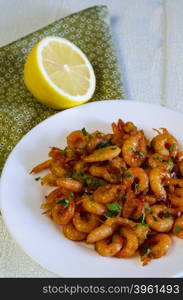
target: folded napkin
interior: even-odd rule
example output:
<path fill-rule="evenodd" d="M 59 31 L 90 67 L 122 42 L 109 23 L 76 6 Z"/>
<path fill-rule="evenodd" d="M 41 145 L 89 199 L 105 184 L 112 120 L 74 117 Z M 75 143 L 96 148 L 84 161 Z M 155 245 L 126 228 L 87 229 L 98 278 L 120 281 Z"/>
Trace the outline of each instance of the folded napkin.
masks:
<path fill-rule="evenodd" d="M 57 111 L 39 103 L 26 88 L 23 81 L 23 68 L 27 56 L 33 46 L 44 37 L 54 35 L 66 38 L 73 42 L 82 49 L 92 64 L 96 75 L 96 90 L 94 96 L 90 101 L 114 99 L 119 99 L 123 98 L 122 84 L 112 41 L 110 30 L 110 22 L 108 10 L 106 6 L 94 6 L 59 20 L 0 49 L 0 172 L 8 155 L 19 140 L 25 134 L 33 127 L 43 120 L 57 112 Z"/>

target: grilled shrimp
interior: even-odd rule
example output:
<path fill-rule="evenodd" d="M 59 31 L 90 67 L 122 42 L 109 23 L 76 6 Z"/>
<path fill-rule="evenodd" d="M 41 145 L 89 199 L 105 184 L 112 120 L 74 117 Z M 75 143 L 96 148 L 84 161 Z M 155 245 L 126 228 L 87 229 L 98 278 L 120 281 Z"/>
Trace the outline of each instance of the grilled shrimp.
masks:
<path fill-rule="evenodd" d="M 75 211 L 75 204 L 73 200 L 69 199 L 70 200 L 66 199 L 69 201 L 67 207 L 63 204 L 62 203 L 55 203 L 52 209 L 51 214 L 54 222 L 58 225 L 64 225 L 69 223 L 72 219 L 74 215 Z M 64 200 L 64 198 L 59 201 L 61 202 L 63 200 Z M 64 203 L 64 201 L 62 202 Z"/>
<path fill-rule="evenodd" d="M 48 161 L 44 161 L 44 162 L 39 164 L 32 169 L 30 173 L 35 173 L 36 174 L 45 170 L 49 169 L 51 161 L 52 160 L 46 160 Z"/>
<path fill-rule="evenodd" d="M 67 145 L 71 148 L 82 149 L 86 147 L 88 141 L 88 137 L 84 135 L 82 131 L 81 130 L 77 130 L 72 132 L 67 136 Z"/>
<path fill-rule="evenodd" d="M 146 215 L 146 221 L 147 223 L 152 229 L 157 231 L 158 232 L 168 232 L 172 229 L 173 223 L 173 219 L 171 215 L 169 214 L 169 210 L 166 205 L 153 205 L 150 210 L 147 210 Z"/>
<path fill-rule="evenodd" d="M 165 189 L 164 186 L 165 179 L 168 179 L 170 176 L 168 170 L 163 169 L 159 168 L 153 168 L 150 172 L 149 179 L 151 188 L 154 194 L 157 198 L 159 200 L 166 200 L 167 194 Z"/>
<path fill-rule="evenodd" d="M 148 189 L 149 181 L 148 177 L 146 173 L 142 168 L 137 167 L 133 167 L 128 169 L 127 170 L 124 174 L 123 184 L 127 187 L 127 189 L 131 188 L 134 183 L 135 183 L 135 192 L 136 194 L 147 191 Z"/>
<path fill-rule="evenodd" d="M 163 133 L 158 134 L 158 135 L 153 138 L 151 144 L 155 152 L 156 152 L 164 156 L 169 156 L 174 157 L 177 155 L 178 149 L 178 143 L 176 139 L 172 135 L 171 136 L 167 130 L 163 129 Z"/>
<path fill-rule="evenodd" d="M 116 257 L 121 258 L 126 258 L 130 257 L 134 255 L 138 247 L 138 240 L 136 235 L 132 229 L 123 227 L 120 230 L 120 234 L 125 240 L 125 244 L 123 248 L 117 253 Z"/>
<path fill-rule="evenodd" d="M 73 179 L 67 178 L 58 178 L 56 182 L 57 182 L 57 185 L 64 188 L 74 192 L 80 192 L 82 190 L 82 186 L 83 186 L 81 182 Z"/>
<path fill-rule="evenodd" d="M 142 264 L 145 265 L 152 259 L 160 258 L 161 257 L 167 254 L 168 251 L 172 243 L 172 241 L 169 235 L 167 234 L 162 233 L 158 233 L 151 238 L 146 241 L 145 248 L 146 249 L 144 254 L 141 257 Z M 147 251 L 148 250 L 150 251 Z"/>
<path fill-rule="evenodd" d="M 63 232 L 66 238 L 67 238 L 74 241 L 81 241 L 85 239 L 86 237 L 86 233 L 78 231 L 74 226 L 72 222 L 71 223 L 64 225 L 63 226 Z"/>
<path fill-rule="evenodd" d="M 125 161 L 127 164 L 128 165 L 132 167 L 138 167 L 142 165 L 142 164 L 145 160 L 147 152 L 146 146 L 147 146 L 146 140 L 142 131 L 138 131 L 135 135 L 130 136 L 129 138 L 125 140 L 122 147 L 122 151 L 123 157 Z"/>
<path fill-rule="evenodd" d="M 162 168 L 170 170 L 172 170 L 174 166 L 173 160 L 167 156 L 160 155 L 159 153 L 155 153 L 151 155 L 148 160 L 148 163 L 151 168 Z"/>
<path fill-rule="evenodd" d="M 117 228 L 117 224 L 115 223 L 111 225 L 105 223 L 90 232 L 87 237 L 87 243 L 95 243 L 102 240 L 107 238 L 111 236 L 113 236 L 112 235 L 116 229 Z"/>
<path fill-rule="evenodd" d="M 118 147 L 114 145 L 110 146 L 95 150 L 93 153 L 88 156 L 87 155 L 84 159 L 85 162 L 91 162 L 89 163 L 96 162 L 100 162 L 108 160 L 111 160 L 117 156 L 118 156 L 121 151 L 122 150 Z"/>
<path fill-rule="evenodd" d="M 183 239 L 183 216 L 181 216 L 177 218 L 176 219 L 174 223 L 173 229 L 173 233 L 178 237 L 182 239 Z"/>
<path fill-rule="evenodd" d="M 109 184 L 104 187 L 101 186 L 96 189 L 93 194 L 93 197 L 94 201 L 101 203 L 108 203 L 117 200 L 118 196 L 118 192 L 120 189 L 119 185 L 113 185 Z"/>
<path fill-rule="evenodd" d="M 110 256 L 115 256 L 121 249 L 123 245 L 123 238 L 116 234 L 114 235 L 113 235 L 112 239 L 104 239 L 100 241 L 96 242 L 95 247 L 96 250 L 100 255 L 105 256 L 112 257 Z"/>
<path fill-rule="evenodd" d="M 88 213 L 82 214 L 80 212 L 76 212 L 73 218 L 73 223 L 75 227 L 78 231 L 88 233 L 92 231 L 94 229 L 99 226 L 100 222 L 98 216 L 93 214 Z"/>
<path fill-rule="evenodd" d="M 82 198 L 82 205 L 84 210 L 93 214 L 100 215 L 104 215 L 107 211 L 107 209 L 105 205 L 101 203 L 99 203 L 93 200 L 89 195 L 85 194 Z"/>

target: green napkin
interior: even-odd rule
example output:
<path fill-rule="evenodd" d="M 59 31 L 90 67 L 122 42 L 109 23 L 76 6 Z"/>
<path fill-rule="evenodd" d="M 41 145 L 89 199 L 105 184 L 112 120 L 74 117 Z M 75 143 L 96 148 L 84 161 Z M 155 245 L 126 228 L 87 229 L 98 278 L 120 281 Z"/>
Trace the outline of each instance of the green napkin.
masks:
<path fill-rule="evenodd" d="M 59 36 L 70 40 L 83 50 L 94 67 L 96 78 L 96 91 L 91 101 L 114 99 L 119 99 L 123 98 L 122 84 L 112 41 L 110 30 L 110 22 L 108 10 L 106 6 L 94 6 L 59 20 L 0 49 L 0 172 L 8 155 L 19 140 L 33 127 L 43 120 L 59 111 L 57 111 L 39 103 L 26 88 L 23 81 L 23 67 L 27 56 L 34 44 L 46 36 Z"/>

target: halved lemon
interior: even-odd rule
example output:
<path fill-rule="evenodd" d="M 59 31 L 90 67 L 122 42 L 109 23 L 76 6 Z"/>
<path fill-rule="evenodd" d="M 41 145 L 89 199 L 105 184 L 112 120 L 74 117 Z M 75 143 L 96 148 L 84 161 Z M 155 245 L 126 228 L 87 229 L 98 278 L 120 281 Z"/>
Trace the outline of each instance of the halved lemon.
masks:
<path fill-rule="evenodd" d="M 65 39 L 58 37 L 46 37 L 34 46 L 29 54 L 24 67 L 24 81 L 27 87 L 39 101 L 51 107 L 58 109 L 72 107 L 87 102 L 92 96 L 95 90 L 95 85 L 96 83 L 94 71 L 91 64 L 84 53 L 73 43 Z"/>

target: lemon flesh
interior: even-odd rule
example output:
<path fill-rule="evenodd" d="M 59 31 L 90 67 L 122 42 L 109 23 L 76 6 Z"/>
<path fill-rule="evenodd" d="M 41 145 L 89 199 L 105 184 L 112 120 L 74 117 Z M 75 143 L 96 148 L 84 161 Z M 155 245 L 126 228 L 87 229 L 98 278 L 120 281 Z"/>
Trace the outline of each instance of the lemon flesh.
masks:
<path fill-rule="evenodd" d="M 27 87 L 39 101 L 51 107 L 58 109 L 72 107 L 86 102 L 92 97 L 95 90 L 95 85 L 96 83 L 94 71 L 89 61 L 84 53 L 75 45 L 69 41 L 58 37 L 47 37 L 39 42 L 32 50 L 29 54 L 24 67 L 24 81 Z"/>

